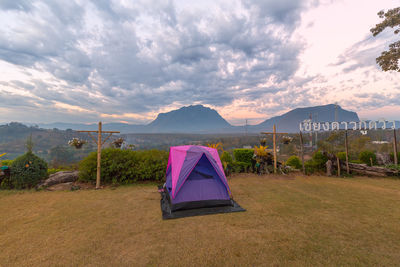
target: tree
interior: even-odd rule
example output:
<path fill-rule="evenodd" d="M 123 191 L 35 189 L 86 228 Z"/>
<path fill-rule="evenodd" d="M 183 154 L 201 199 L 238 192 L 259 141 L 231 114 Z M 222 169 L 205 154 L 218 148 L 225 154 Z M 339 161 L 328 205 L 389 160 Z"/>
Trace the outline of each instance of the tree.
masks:
<path fill-rule="evenodd" d="M 392 70 L 395 71 L 400 72 L 399 60 L 400 58 L 400 40 L 389 45 L 389 51 L 383 51 L 380 56 L 376 59 L 377 64 L 381 67 L 383 71 L 388 71 Z M 377 15 L 384 20 L 380 23 L 375 25 L 375 27 L 370 30 L 374 36 L 376 36 L 388 27 L 395 28 L 394 34 L 398 34 L 400 31 L 400 7 L 389 9 L 387 12 L 381 11 Z"/>

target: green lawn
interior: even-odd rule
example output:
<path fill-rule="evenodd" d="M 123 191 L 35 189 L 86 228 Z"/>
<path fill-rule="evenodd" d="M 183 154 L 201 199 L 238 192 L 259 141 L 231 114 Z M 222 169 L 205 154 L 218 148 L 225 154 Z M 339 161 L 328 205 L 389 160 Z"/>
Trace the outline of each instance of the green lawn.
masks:
<path fill-rule="evenodd" d="M 368 265 L 391 266 L 400 264 L 400 180 L 391 179 L 304 177 L 291 177 L 242 175 L 231 178 L 229 182 L 235 198 L 248 212 L 212 215 L 163 221 L 159 205 L 159 198 L 155 185 L 139 185 L 100 190 L 85 190 L 69 192 L 20 192 L 0 191 L 0 266 L 84 266 L 162 266 L 208 266 L 305 265 L 309 266 L 320 265 L 353 265 L 363 266 Z"/>

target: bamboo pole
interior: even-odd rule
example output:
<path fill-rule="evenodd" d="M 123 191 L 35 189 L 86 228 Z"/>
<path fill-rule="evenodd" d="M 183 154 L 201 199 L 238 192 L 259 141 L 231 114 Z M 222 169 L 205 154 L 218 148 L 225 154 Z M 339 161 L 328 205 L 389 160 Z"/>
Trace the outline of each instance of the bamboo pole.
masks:
<path fill-rule="evenodd" d="M 276 140 L 276 126 L 274 123 L 273 128 L 273 147 L 274 163 L 274 172 L 276 175 L 277 171 L 277 157 Z"/>
<path fill-rule="evenodd" d="M 86 133 L 87 133 L 97 145 L 97 164 L 96 183 L 96 189 L 100 189 L 101 175 L 101 149 L 103 144 L 110 138 L 113 133 L 121 133 L 118 131 L 102 131 L 102 124 L 103 123 L 99 122 L 97 131 L 89 131 L 85 130 L 79 131 L 77 132 Z M 102 142 L 102 134 L 104 133 L 108 133 L 109 134 Z M 96 133 L 98 134 L 97 139 L 97 141 L 91 133 Z"/>
<path fill-rule="evenodd" d="M 277 133 L 276 130 L 276 126 L 274 123 L 273 128 L 273 132 L 261 132 L 261 134 L 272 134 L 273 136 L 273 148 L 274 164 L 274 173 L 277 173 L 277 152 L 276 139 L 276 135 L 279 134 L 289 134 L 287 133 Z"/>
<path fill-rule="evenodd" d="M 394 139 L 393 138 L 394 146 L 394 164 L 397 165 L 398 165 L 397 148 L 397 144 L 396 129 L 393 129 Z"/>
<path fill-rule="evenodd" d="M 345 130 L 345 144 L 346 160 L 346 168 L 347 174 L 350 174 L 349 166 L 348 155 L 348 139 L 347 130 Z"/>
<path fill-rule="evenodd" d="M 302 133 L 300 130 L 300 142 L 301 156 L 302 166 L 302 170 L 304 175 L 306 174 L 305 170 L 304 157 L 303 139 Z"/>
<path fill-rule="evenodd" d="M 101 139 L 102 135 L 102 124 L 103 123 L 99 122 L 98 127 L 98 135 L 97 146 L 98 144 L 97 153 L 97 168 L 96 185 L 96 189 L 99 189 L 100 187 L 101 166 L 101 151 L 102 143 Z"/>
<path fill-rule="evenodd" d="M 341 175 L 341 173 L 340 162 L 339 157 L 337 157 L 337 161 L 338 171 L 338 177 L 342 176 Z"/>

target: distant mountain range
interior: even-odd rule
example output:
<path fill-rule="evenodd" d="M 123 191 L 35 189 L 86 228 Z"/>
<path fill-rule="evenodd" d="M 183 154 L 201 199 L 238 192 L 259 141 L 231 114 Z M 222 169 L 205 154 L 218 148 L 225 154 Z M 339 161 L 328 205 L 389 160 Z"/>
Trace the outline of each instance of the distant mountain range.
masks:
<path fill-rule="evenodd" d="M 103 124 L 103 129 L 119 131 L 123 133 L 219 133 L 255 133 L 262 131 L 268 131 L 272 130 L 273 124 L 276 124 L 278 130 L 288 132 L 298 132 L 300 122 L 306 119 L 311 119 L 316 122 L 335 121 L 335 113 L 336 111 L 337 121 L 360 121 L 357 113 L 343 109 L 337 105 L 337 109 L 334 104 L 302 108 L 297 108 L 279 116 L 272 117 L 257 125 L 239 126 L 234 126 L 228 123 L 216 110 L 200 105 L 194 105 L 185 107 L 165 113 L 160 113 L 155 120 L 146 125 L 136 125 L 120 123 L 107 123 Z M 76 130 L 96 130 L 98 126 L 94 124 L 55 123 L 49 124 L 38 124 L 39 127 L 48 129 L 57 128 L 61 130 L 71 129 Z M 400 122 L 396 125 L 400 126 Z"/>

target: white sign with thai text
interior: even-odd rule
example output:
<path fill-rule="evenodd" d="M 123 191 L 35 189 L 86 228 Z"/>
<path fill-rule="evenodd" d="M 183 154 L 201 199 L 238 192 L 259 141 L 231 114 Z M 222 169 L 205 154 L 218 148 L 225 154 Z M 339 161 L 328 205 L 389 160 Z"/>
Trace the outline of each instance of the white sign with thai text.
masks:
<path fill-rule="evenodd" d="M 377 129 L 396 129 L 396 125 L 395 121 L 377 120 L 379 121 L 366 121 L 362 120 L 358 122 L 350 121 L 352 122 L 313 122 L 307 121 L 300 122 L 299 127 L 300 131 L 304 132 L 319 131 L 332 131 L 341 129 L 348 130 L 358 130 L 362 131 Z"/>

